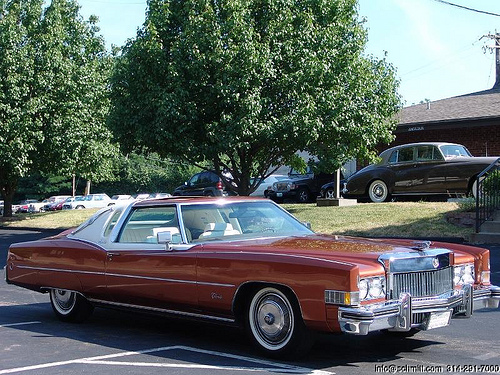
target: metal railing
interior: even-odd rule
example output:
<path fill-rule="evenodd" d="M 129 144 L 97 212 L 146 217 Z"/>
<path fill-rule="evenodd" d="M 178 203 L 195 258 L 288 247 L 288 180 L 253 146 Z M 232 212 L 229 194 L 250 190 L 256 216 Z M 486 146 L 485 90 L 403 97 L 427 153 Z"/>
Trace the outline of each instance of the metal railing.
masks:
<path fill-rule="evenodd" d="M 500 158 L 499 158 L 484 170 L 476 177 L 476 181 L 473 188 L 473 193 L 475 194 L 476 202 L 476 233 L 479 233 L 481 225 L 486 221 L 491 219 L 496 211 L 500 208 Z"/>

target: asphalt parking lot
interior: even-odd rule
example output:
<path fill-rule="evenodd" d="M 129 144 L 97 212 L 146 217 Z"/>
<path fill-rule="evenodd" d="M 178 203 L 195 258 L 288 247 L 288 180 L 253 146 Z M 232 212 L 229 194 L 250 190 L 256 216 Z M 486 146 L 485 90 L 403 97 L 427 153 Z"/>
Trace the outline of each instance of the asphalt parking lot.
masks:
<path fill-rule="evenodd" d="M 235 328 L 204 324 L 185 320 L 169 319 L 113 310 L 97 309 L 91 319 L 82 324 L 63 323 L 57 320 L 52 312 L 48 296 L 9 285 L 4 282 L 2 269 L 0 285 L 0 374 L 92 374 L 96 373 L 117 374 L 161 373 L 178 374 L 260 374 L 361 374 L 409 372 L 424 373 L 441 369 L 446 373 L 500 373 L 499 309 L 492 309 L 475 313 L 471 319 L 453 319 L 451 326 L 419 333 L 413 338 L 404 339 L 376 332 L 368 336 L 321 336 L 309 355 L 299 360 L 291 362 L 274 361 L 262 357 L 250 345 L 243 332 Z M 0 230 L 0 266 L 4 267 L 7 244 L 46 235 L 39 233 Z M 493 281 L 500 284 L 500 246 L 492 248 Z"/>

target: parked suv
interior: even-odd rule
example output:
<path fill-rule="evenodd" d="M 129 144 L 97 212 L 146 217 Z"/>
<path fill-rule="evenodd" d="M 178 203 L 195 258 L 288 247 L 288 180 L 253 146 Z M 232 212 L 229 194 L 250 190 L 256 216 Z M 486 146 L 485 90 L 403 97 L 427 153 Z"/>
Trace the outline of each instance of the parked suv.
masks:
<path fill-rule="evenodd" d="M 226 187 L 220 177 L 213 172 L 209 171 L 204 171 L 194 175 L 183 185 L 176 188 L 173 193 L 174 196 L 221 196 L 234 195 L 235 193 L 226 189 Z"/>
<path fill-rule="evenodd" d="M 281 202 L 287 199 L 292 199 L 299 203 L 304 203 L 314 201 L 319 194 L 322 186 L 335 178 L 333 174 L 319 173 L 314 173 L 311 167 L 308 166 L 305 174 L 302 174 L 292 168 L 290 170 L 288 174 L 289 178 L 287 180 L 279 181 L 273 183 L 272 190 L 268 192 L 268 197 L 275 201 Z"/>

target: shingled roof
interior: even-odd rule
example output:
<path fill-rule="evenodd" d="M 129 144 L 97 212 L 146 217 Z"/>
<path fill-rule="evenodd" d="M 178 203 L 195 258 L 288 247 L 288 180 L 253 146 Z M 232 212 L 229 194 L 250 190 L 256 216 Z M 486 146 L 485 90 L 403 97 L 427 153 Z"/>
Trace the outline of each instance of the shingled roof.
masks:
<path fill-rule="evenodd" d="M 467 120 L 480 120 L 485 119 L 500 118 L 500 87 L 473 93 L 422 104 L 415 105 L 403 108 L 399 114 L 399 125 L 402 126 L 413 124 L 425 124 L 462 121 Z"/>

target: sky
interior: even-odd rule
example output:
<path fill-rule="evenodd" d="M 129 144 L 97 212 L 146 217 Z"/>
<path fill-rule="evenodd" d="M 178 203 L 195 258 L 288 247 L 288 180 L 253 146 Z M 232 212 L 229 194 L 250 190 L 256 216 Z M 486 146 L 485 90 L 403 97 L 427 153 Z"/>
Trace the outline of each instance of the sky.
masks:
<path fill-rule="evenodd" d="M 393 65 L 400 83 L 399 91 L 404 107 L 427 100 L 433 101 L 489 89 L 493 86 L 495 79 L 494 56 L 487 47 L 493 45 L 493 40 L 481 36 L 495 33 L 497 28 L 500 33 L 500 16 L 494 16 L 455 7 L 438 0 L 359 0 L 359 15 L 366 20 L 365 25 L 368 31 L 367 55 L 384 58 Z M 92 14 L 99 16 L 101 32 L 109 48 L 112 44 L 121 46 L 130 38 L 134 38 L 138 28 L 145 22 L 146 0 L 79 0 L 82 16 L 87 19 Z M 500 0 L 446 0 L 458 5 L 500 15 Z"/>

